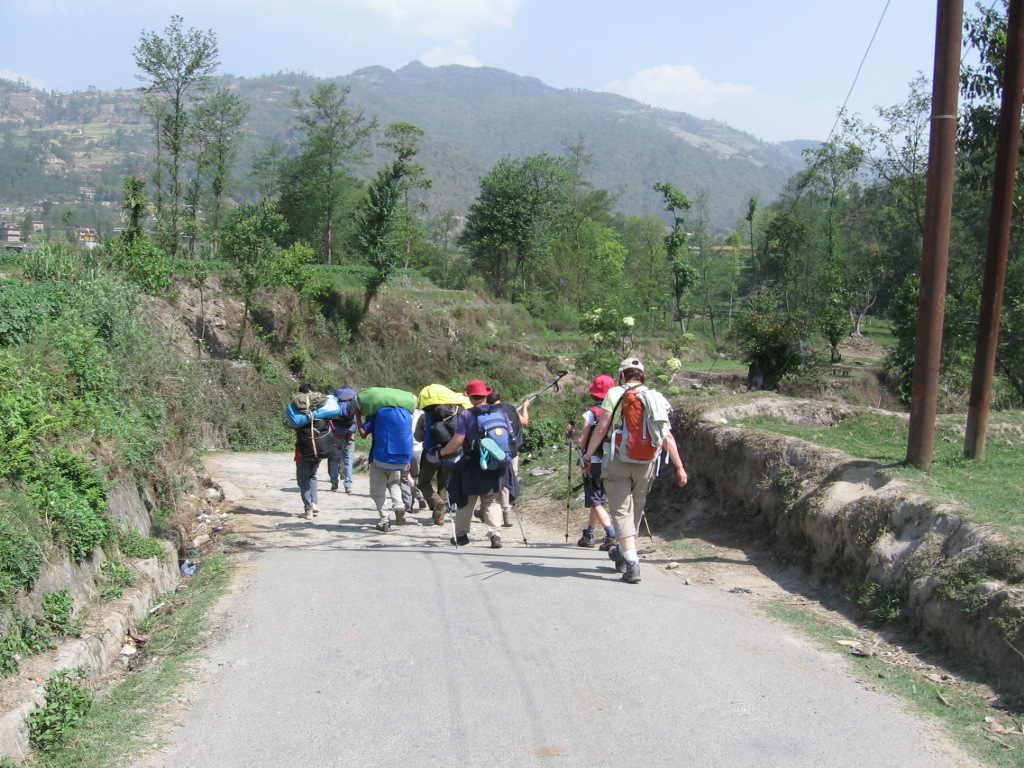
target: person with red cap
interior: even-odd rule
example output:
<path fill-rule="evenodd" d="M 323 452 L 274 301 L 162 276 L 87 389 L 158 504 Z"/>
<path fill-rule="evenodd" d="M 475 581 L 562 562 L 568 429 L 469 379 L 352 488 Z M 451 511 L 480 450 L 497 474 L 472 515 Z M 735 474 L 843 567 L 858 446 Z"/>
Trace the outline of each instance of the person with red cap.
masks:
<path fill-rule="evenodd" d="M 583 535 L 577 543 L 580 547 L 595 547 L 595 527 L 599 524 L 604 528 L 606 535 L 600 547 L 600 551 L 607 551 L 615 544 L 616 530 L 610 518 L 606 507 L 608 499 L 601 476 L 603 453 L 603 443 L 595 452 L 590 461 L 590 471 L 584 475 L 584 492 L 585 504 L 590 510 L 587 527 L 583 531 Z M 582 415 L 583 425 L 576 444 L 581 453 L 585 452 L 592 432 L 603 412 L 602 403 L 611 388 L 616 385 L 611 376 L 603 374 L 594 378 L 588 392 L 596 402 Z"/>
<path fill-rule="evenodd" d="M 479 503 L 488 532 L 491 548 L 497 549 L 502 547 L 501 535 L 502 515 L 500 500 L 502 488 L 508 488 L 513 501 L 519 494 L 519 484 L 509 462 L 501 469 L 490 470 L 481 467 L 477 420 L 479 416 L 495 411 L 501 414 L 510 435 L 512 427 L 500 406 L 487 404 L 486 399 L 493 389 L 480 380 L 470 380 L 464 390 L 473 407 L 460 411 L 453 438 L 441 449 L 440 458 L 446 458 L 463 449 L 463 458 L 454 468 L 448 487 L 449 498 L 457 508 L 455 516 L 455 535 L 450 542 L 457 546 L 467 545 L 474 510 Z"/>

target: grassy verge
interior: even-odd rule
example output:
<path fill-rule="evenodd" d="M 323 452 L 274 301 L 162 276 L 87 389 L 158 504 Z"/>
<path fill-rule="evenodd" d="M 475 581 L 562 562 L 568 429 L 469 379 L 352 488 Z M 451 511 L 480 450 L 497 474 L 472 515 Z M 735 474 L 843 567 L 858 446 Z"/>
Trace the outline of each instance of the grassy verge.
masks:
<path fill-rule="evenodd" d="M 1013 412 L 993 414 L 983 462 L 971 460 L 963 456 L 962 418 L 943 417 L 936 426 L 932 468 L 926 473 L 905 465 L 909 424 L 904 418 L 865 411 L 845 418 L 831 426 L 808 427 L 771 417 L 743 419 L 743 426 L 796 437 L 886 465 L 893 475 L 939 503 L 955 502 L 966 517 L 978 523 L 989 524 L 1019 541 L 1024 540 L 1024 482 L 1024 414 Z"/>
<path fill-rule="evenodd" d="M 816 614 L 802 607 L 780 602 L 762 603 L 763 610 L 775 620 L 808 636 L 818 648 L 826 652 L 842 656 L 856 675 L 868 685 L 876 686 L 908 703 L 916 713 L 939 723 L 948 736 L 966 752 L 994 768 L 1018 768 L 1021 764 L 1020 751 L 1024 746 L 1024 740 L 1019 736 L 995 733 L 986 718 L 991 718 L 1007 729 L 1022 730 L 1022 722 L 1009 713 L 988 706 L 985 691 L 952 679 L 944 680 L 942 670 L 932 668 L 929 673 L 936 681 L 924 675 L 923 670 L 897 664 L 883 656 L 856 656 L 851 653 L 849 643 L 863 642 L 864 638 L 843 627 L 822 622 Z"/>
<path fill-rule="evenodd" d="M 204 562 L 185 590 L 176 593 L 166 602 L 171 611 L 150 618 L 135 630 L 140 634 L 151 634 L 150 638 L 143 648 L 139 666 L 113 688 L 97 696 L 92 707 L 65 748 L 52 754 L 33 754 L 26 765 L 36 768 L 113 768 L 135 764 L 140 752 L 151 744 L 156 735 L 161 706 L 191 674 L 192 666 L 206 640 L 210 607 L 224 592 L 231 578 L 223 556 L 217 556 Z"/>

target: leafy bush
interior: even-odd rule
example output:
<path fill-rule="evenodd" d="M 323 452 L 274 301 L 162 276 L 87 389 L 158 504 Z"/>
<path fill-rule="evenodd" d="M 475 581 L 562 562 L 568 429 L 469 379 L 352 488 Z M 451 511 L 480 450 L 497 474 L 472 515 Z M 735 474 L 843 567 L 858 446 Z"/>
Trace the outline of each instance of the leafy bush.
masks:
<path fill-rule="evenodd" d="M 782 377 L 799 366 L 801 362 L 799 346 L 800 340 L 809 336 L 806 322 L 800 316 L 785 312 L 778 297 L 772 294 L 765 294 L 751 298 L 733 327 L 732 336 L 739 348 L 741 359 L 750 367 L 753 389 L 774 389 Z"/>
<path fill-rule="evenodd" d="M 135 576 L 132 570 L 123 564 L 115 560 L 107 559 L 101 565 L 101 590 L 100 595 L 102 600 L 116 600 L 123 596 L 124 590 L 135 585 Z"/>
<path fill-rule="evenodd" d="M 62 749 L 74 733 L 83 718 L 91 708 L 93 699 L 92 693 L 77 683 L 85 678 L 81 671 L 61 670 L 50 677 L 44 685 L 45 705 L 32 711 L 27 718 L 29 729 L 29 742 L 33 748 L 43 753 L 52 753 Z"/>
<path fill-rule="evenodd" d="M 155 557 L 164 558 L 166 553 L 156 538 L 143 536 L 133 529 L 128 529 L 118 534 L 118 548 L 124 556 L 137 559 L 146 559 Z"/>
<path fill-rule="evenodd" d="M 25 341 L 38 330 L 65 298 L 67 286 L 63 284 L 43 284 L 14 280 L 0 280 L 0 345 L 11 345 Z"/>
<path fill-rule="evenodd" d="M 27 494 L 43 509 L 47 520 L 56 526 L 56 533 L 64 541 L 71 556 L 76 562 L 83 560 L 97 547 L 108 541 L 113 530 L 106 514 L 106 484 L 100 474 L 90 466 L 83 457 L 57 449 L 29 475 Z"/>
<path fill-rule="evenodd" d="M 15 590 L 30 588 L 38 576 L 43 558 L 45 534 L 37 513 L 24 496 L 9 490 L 0 490 L 0 603 L 7 604 L 12 603 Z"/>
<path fill-rule="evenodd" d="M 44 595 L 42 605 L 45 619 L 49 622 L 55 633 L 60 636 L 75 635 L 79 633 L 81 628 L 79 623 L 73 619 L 74 610 L 73 599 L 70 592 L 66 587 Z"/>
<path fill-rule="evenodd" d="M 105 252 L 109 254 L 114 265 L 127 279 L 148 295 L 161 296 L 169 294 L 173 285 L 173 263 L 166 255 L 147 239 L 139 238 L 134 240 L 120 239 L 108 239 L 103 246 Z"/>

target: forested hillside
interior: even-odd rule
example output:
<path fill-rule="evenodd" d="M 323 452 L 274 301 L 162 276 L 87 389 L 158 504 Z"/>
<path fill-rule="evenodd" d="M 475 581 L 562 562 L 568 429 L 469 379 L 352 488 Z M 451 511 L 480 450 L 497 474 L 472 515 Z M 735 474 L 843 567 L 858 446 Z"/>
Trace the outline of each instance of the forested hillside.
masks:
<path fill-rule="evenodd" d="M 494 69 L 453 66 L 430 68 L 414 62 L 395 72 L 376 66 L 332 81 L 351 88 L 349 103 L 376 117 L 381 127 L 400 120 L 424 129 L 420 159 L 434 183 L 424 198 L 431 216 L 451 209 L 463 216 L 478 192 L 478 181 L 497 160 L 544 153 L 562 154 L 566 143 L 585 137 L 588 153 L 593 157 L 592 182 L 614 195 L 616 209 L 628 215 L 659 213 L 660 205 L 652 184 L 668 180 L 693 192 L 705 189 L 713 226 L 733 227 L 751 196 L 772 200 L 801 162 L 799 153 L 780 145 L 769 144 L 721 124 L 650 107 L 613 94 L 553 89 L 536 80 Z M 0 79 L 0 206 L 80 200 L 79 186 L 94 187 L 96 200 L 118 201 L 122 176 L 139 173 L 153 155 L 152 124 L 140 111 L 139 91 L 48 93 Z M 218 77 L 215 84 L 237 95 L 249 108 L 238 158 L 241 170 L 276 140 L 287 146 L 293 137 L 292 96 L 312 91 L 321 80 L 301 74 L 277 74 L 256 78 Z M 259 195 L 243 171 L 234 194 L 241 203 Z M 360 174 L 368 179 L 370 164 Z"/>

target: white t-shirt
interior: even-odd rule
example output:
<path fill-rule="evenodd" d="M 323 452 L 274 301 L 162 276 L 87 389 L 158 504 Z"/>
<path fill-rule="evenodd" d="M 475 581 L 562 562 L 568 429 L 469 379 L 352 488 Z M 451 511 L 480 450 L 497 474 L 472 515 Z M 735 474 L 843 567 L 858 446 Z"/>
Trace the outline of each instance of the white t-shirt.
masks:
<path fill-rule="evenodd" d="M 582 418 L 584 424 L 590 426 L 590 432 L 588 436 L 588 444 L 589 442 L 589 435 L 593 435 L 593 429 L 596 427 L 598 420 L 591 409 L 589 409 L 583 413 Z M 591 457 L 590 462 L 593 464 L 600 464 L 604 458 L 599 451 Z M 585 451 L 587 446 L 583 446 Z"/>

